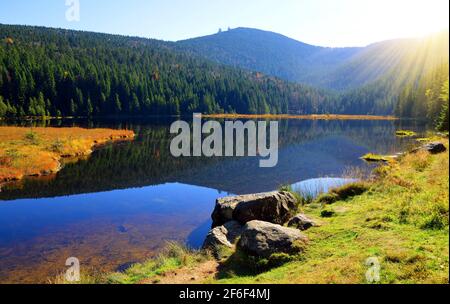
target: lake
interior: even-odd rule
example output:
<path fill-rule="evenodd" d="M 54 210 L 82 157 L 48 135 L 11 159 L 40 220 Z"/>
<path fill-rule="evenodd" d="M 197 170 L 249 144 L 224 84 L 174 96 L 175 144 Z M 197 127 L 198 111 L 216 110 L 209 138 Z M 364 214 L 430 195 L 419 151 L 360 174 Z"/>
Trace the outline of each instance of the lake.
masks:
<path fill-rule="evenodd" d="M 68 257 L 77 257 L 81 263 L 82 271 L 95 272 L 123 270 L 129 265 L 152 257 L 169 241 L 182 242 L 194 248 L 200 247 L 211 225 L 210 217 L 217 198 L 229 195 L 271 191 L 288 184 L 311 187 L 318 181 L 325 183 L 324 190 L 330 186 L 326 183 L 341 182 L 339 178 L 353 171 L 370 171 L 371 166 L 358 158 L 367 153 L 392 154 L 403 151 L 414 144 L 414 139 L 395 137 L 395 130 L 406 129 L 423 134 L 426 130 L 426 125 L 413 121 L 337 121 L 281 120 L 279 127 L 279 162 L 275 168 L 259 168 L 259 158 L 204 158 L 175 158 L 170 155 L 169 147 L 171 138 L 169 131 L 171 119 L 147 119 L 149 120 L 55 121 L 37 123 L 47 126 L 69 126 L 121 128 L 133 129 L 137 135 L 136 141 L 106 146 L 94 152 L 89 158 L 67 163 L 57 175 L 40 178 L 28 178 L 20 182 L 5 185 L 0 193 L 0 283 L 47 283 L 66 270 L 65 262 Z"/>

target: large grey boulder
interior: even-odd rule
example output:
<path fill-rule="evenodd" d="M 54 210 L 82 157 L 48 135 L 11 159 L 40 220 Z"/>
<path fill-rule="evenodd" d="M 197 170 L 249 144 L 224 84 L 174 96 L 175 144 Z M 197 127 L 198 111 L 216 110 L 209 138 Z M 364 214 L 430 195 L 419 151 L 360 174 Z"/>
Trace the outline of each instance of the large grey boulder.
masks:
<path fill-rule="evenodd" d="M 259 220 L 277 224 L 284 224 L 294 215 L 297 205 L 297 200 L 290 192 L 280 192 L 276 191 L 274 192 L 262 193 L 222 198 L 217 200 L 215 209 L 212 215 L 213 223 L 213 227 L 217 227 L 229 221 L 234 220 L 244 224 L 253 220 Z"/>
<path fill-rule="evenodd" d="M 215 227 L 209 232 L 205 240 L 203 245 L 203 249 L 208 249 L 214 251 L 218 248 L 222 246 L 232 248 L 237 239 L 241 234 L 243 230 L 242 225 L 235 221 L 231 221 L 221 226 Z"/>
<path fill-rule="evenodd" d="M 288 226 L 291 227 L 296 228 L 302 231 L 308 230 L 308 229 L 317 225 L 314 221 L 303 214 L 297 214 L 297 215 L 290 219 L 288 223 Z"/>
<path fill-rule="evenodd" d="M 261 221 L 251 221 L 244 226 L 244 230 L 238 243 L 238 248 L 249 254 L 260 257 L 269 257 L 275 253 L 280 253 L 295 254 L 302 251 L 308 240 L 298 229 L 288 228 L 279 225 Z"/>

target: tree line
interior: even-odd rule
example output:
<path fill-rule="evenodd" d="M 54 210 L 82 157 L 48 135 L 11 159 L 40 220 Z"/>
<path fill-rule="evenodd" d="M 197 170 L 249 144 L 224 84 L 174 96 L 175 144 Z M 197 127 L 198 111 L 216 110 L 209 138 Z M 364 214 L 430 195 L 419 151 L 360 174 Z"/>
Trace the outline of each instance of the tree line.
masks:
<path fill-rule="evenodd" d="M 396 115 L 403 117 L 423 118 L 424 117 L 433 122 L 438 130 L 445 131 L 449 131 L 449 67 L 448 62 L 433 70 L 416 82 L 408 84 L 401 92 L 398 98 L 395 110 Z"/>
<path fill-rule="evenodd" d="M 178 51 L 168 42 L 130 37 L 34 27 L 0 25 L 0 117 L 54 116 L 157 115 L 178 115 L 196 112 L 209 113 L 235 112 L 252 114 L 267 113 L 288 113 L 290 104 L 297 105 L 299 111 L 307 112 L 312 111 L 321 103 L 329 97 L 326 92 L 306 86 L 284 82 L 279 79 L 214 63 Z"/>
<path fill-rule="evenodd" d="M 219 64 L 185 51 L 175 43 L 132 37 L 37 27 L 0 25 L 0 117 L 24 117 L 29 116 L 76 117 L 108 116 L 188 115 L 195 112 L 208 113 L 276 114 L 281 113 L 304 114 L 348 114 L 395 115 L 403 117 L 426 117 L 434 121 L 440 129 L 448 128 L 448 62 L 427 75 L 406 83 L 396 84 L 394 80 L 387 77 L 362 87 L 345 92 L 333 92 L 304 85 L 285 81 L 259 73 Z"/>

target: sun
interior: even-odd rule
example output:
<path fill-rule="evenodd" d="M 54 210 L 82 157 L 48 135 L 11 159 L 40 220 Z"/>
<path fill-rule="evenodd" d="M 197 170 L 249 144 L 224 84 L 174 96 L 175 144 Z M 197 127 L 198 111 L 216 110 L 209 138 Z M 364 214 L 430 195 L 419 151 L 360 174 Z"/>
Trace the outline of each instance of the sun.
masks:
<path fill-rule="evenodd" d="M 423 36 L 447 29 L 449 25 L 449 0 L 409 0 L 405 2 L 396 0 L 391 2 L 398 2 L 398 4 L 394 6 L 394 11 L 398 18 L 398 26 L 404 30 L 404 31 L 409 33 L 409 36 Z"/>

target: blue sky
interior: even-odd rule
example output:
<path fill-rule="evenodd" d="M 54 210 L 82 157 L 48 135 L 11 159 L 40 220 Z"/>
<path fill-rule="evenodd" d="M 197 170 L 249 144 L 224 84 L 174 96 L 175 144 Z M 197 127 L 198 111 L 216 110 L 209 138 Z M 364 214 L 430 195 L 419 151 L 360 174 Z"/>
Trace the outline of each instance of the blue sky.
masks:
<path fill-rule="evenodd" d="M 66 0 L 0 0 L 0 23 L 36 25 L 130 35 L 167 40 L 178 40 L 215 33 L 220 28 L 251 27 L 277 32 L 298 40 L 317 45 L 328 46 L 362 46 L 375 42 L 394 38 L 420 36 L 449 27 L 448 14 L 449 0 L 443 0 L 80 0 L 80 21 L 66 21 Z"/>

